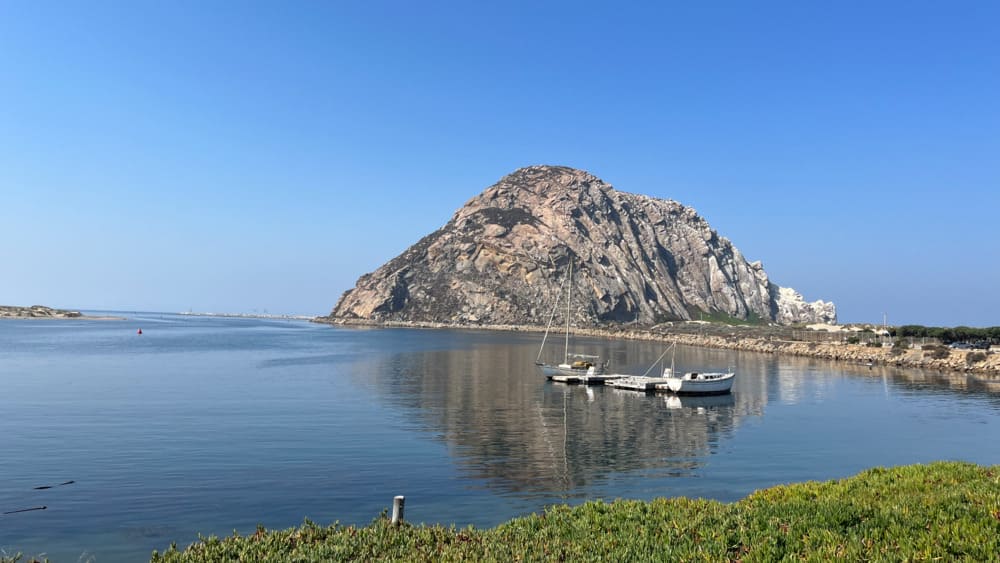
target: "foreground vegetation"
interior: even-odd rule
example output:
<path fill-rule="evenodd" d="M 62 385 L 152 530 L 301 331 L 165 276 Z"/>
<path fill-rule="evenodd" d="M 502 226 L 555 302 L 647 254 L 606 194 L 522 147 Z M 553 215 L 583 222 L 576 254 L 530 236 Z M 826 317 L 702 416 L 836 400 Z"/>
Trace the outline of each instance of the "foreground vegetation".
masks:
<path fill-rule="evenodd" d="M 644 561 L 653 560 L 718 561 L 770 561 L 782 559 L 835 560 L 940 560 L 995 561 L 1000 559 L 1000 466 L 984 467 L 955 461 L 887 469 L 875 468 L 845 480 L 787 485 L 759 491 L 734 504 L 680 498 L 640 501 L 590 502 L 579 507 L 553 506 L 543 514 L 521 517 L 491 529 L 460 529 L 437 526 L 393 526 L 383 518 L 366 527 L 338 526 L 322 527 L 307 521 L 302 527 L 279 531 L 258 530 L 254 535 L 203 539 L 181 551 L 174 546 L 151 558 L 156 562 L 199 561 L 296 561 L 363 560 L 428 561 L 484 560 L 501 561 L 572 560 Z"/>

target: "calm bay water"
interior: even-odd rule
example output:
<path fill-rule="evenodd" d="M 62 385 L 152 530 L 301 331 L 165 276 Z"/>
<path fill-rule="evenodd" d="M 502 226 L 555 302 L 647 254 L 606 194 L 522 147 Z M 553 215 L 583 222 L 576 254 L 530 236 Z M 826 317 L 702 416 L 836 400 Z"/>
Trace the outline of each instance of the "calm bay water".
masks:
<path fill-rule="evenodd" d="M 698 370 L 735 366 L 739 375 L 732 396 L 688 399 L 548 383 L 534 370 L 539 335 L 469 331 L 337 328 L 296 321 L 129 314 L 125 321 L 0 321 L 0 513 L 44 506 L 48 508 L 0 515 L 0 553 L 46 555 L 56 561 L 137 561 L 175 541 L 184 546 L 203 534 L 249 533 L 258 525 L 283 529 L 303 522 L 366 524 L 390 506 L 393 495 L 406 494 L 406 518 L 412 522 L 491 526 L 553 503 L 685 495 L 734 501 L 757 489 L 781 483 L 846 477 L 868 467 L 955 459 L 985 464 L 1000 464 L 1000 381 L 715 350 L 679 348 L 677 369 Z M 641 374 L 662 351 L 662 344 L 583 339 L 576 346 L 610 358 L 616 370 Z"/>

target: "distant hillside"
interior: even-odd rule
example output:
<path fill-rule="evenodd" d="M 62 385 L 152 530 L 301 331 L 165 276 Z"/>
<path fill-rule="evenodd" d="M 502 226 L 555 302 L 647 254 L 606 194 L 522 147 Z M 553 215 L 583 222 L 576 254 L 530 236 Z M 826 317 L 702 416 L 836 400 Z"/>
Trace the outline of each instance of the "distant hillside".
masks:
<path fill-rule="evenodd" d="M 585 171 L 555 166 L 533 166 L 517 170 L 466 203 L 445 226 L 428 235 L 372 273 L 361 276 L 354 289 L 347 291 L 335 306 L 329 318 L 460 323 L 546 325 L 554 306 L 564 294 L 564 285 L 572 263 L 573 321 L 578 324 L 637 322 L 647 324 L 705 316 L 790 323 L 837 322 L 834 304 L 822 301 L 807 304 L 799 293 L 772 283 L 760 262 L 748 262 L 729 240 L 720 236 L 692 209 L 674 201 L 621 192 Z"/>
<path fill-rule="evenodd" d="M 0 318 L 76 318 L 82 316 L 80 312 L 56 309 L 39 305 L 35 305 L 30 307 L 8 306 L 0 306 Z"/>

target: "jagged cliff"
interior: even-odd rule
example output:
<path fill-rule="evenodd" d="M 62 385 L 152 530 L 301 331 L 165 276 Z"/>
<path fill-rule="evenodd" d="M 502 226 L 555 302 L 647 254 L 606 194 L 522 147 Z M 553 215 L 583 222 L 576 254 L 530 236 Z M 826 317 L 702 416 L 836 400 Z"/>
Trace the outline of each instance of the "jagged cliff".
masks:
<path fill-rule="evenodd" d="M 579 325 L 619 322 L 659 323 L 663 321 L 697 319 L 703 314 L 781 322 L 837 322 L 833 303 L 806 303 L 798 292 L 772 284 L 760 262 L 749 263 L 727 238 L 721 237 L 692 209 L 674 201 L 621 192 L 585 171 L 555 166 L 533 166 L 517 170 L 466 203 L 449 222 L 373 272 L 362 276 L 354 289 L 345 292 L 329 317 L 431 322 L 536 325 L 547 323 L 554 306 L 564 295 L 570 264 L 574 322 Z"/>

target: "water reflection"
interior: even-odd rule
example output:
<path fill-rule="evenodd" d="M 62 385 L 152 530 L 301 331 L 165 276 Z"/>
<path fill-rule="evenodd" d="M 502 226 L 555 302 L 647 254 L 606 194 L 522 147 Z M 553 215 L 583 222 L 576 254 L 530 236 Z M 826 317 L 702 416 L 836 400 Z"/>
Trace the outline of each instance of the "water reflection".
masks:
<path fill-rule="evenodd" d="M 1000 406 L 1000 377 L 984 374 L 953 372 L 943 372 L 934 370 L 915 368 L 906 368 L 883 364 L 871 366 L 831 363 L 823 366 L 826 371 L 836 373 L 842 376 L 857 377 L 861 379 L 881 381 L 886 393 L 901 393 L 911 395 L 915 393 L 975 395 Z"/>
<path fill-rule="evenodd" d="M 661 395 L 668 409 L 693 409 L 700 414 L 704 414 L 712 411 L 717 410 L 721 407 L 731 407 L 735 406 L 735 399 L 732 394 L 708 396 L 680 396 L 668 394 L 666 395 Z"/>
<path fill-rule="evenodd" d="M 488 487 L 521 494 L 571 494 L 606 480 L 612 474 L 640 470 L 669 475 L 687 475 L 704 463 L 747 417 L 760 415 L 768 393 L 764 379 L 749 377 L 739 379 L 734 394 L 718 397 L 668 397 L 602 387 L 570 386 L 545 381 L 533 368 L 535 350 L 528 346 L 488 345 L 462 350 L 436 350 L 399 354 L 357 368 L 373 376 L 376 392 L 406 411 L 408 419 L 448 443 L 464 476 L 488 482 Z M 698 356 L 698 350 L 685 351 L 684 360 L 708 366 L 715 358 Z M 655 358 L 656 345 L 647 344 L 634 351 L 633 358 Z"/>
<path fill-rule="evenodd" d="M 751 418 L 761 418 L 771 406 L 797 409 L 796 429 L 774 429 L 767 435 L 774 445 L 828 430 L 829 421 L 851 416 L 854 410 L 866 416 L 890 416 L 870 400 L 880 396 L 890 405 L 916 393 L 920 402 L 939 393 L 983 394 L 995 408 L 1000 402 L 995 381 L 886 367 L 851 366 L 824 360 L 680 347 L 676 358 L 678 369 L 705 370 L 734 366 L 739 374 L 731 395 L 705 398 L 647 394 L 602 387 L 581 387 L 545 382 L 532 367 L 538 350 L 527 335 L 464 336 L 449 333 L 449 347 L 411 350 L 358 364 L 354 371 L 371 391 L 403 413 L 408 424 L 445 442 L 462 477 L 496 492 L 526 497 L 550 495 L 573 497 L 587 494 L 621 475 L 640 474 L 646 477 L 698 477 L 720 448 L 733 441 L 738 428 Z M 582 351 L 612 359 L 613 370 L 641 374 L 662 351 L 661 343 L 593 340 L 577 343 Z M 800 448 L 807 460 L 814 441 L 804 437 L 805 442 L 787 447 Z M 846 439 L 843 429 L 826 443 Z M 866 429 L 853 440 L 865 440 Z"/>
<path fill-rule="evenodd" d="M 301 523 L 303 517 L 365 525 L 396 494 L 410 494 L 407 510 L 413 521 L 491 526 L 566 498 L 649 498 L 681 495 L 731 501 L 773 484 L 846 477 L 869 467 L 957 459 L 986 464 L 1000 463 L 1000 378 L 940 373 L 719 350 L 677 349 L 677 368 L 704 371 L 735 367 L 738 374 L 732 396 L 688 399 L 546 383 L 533 369 L 541 335 L 467 331 L 335 328 L 258 320 L 168 317 L 142 320 L 145 335 L 137 338 L 133 320 L 85 323 L 0 322 L 0 408 L 4 413 L 0 444 L 0 508 L 4 511 L 46 504 L 50 509 L 3 517 L 0 548 L 72 561 L 96 548 L 99 561 L 136 561 L 165 546 L 166 536 L 184 542 L 204 533 L 252 533 L 257 523 L 280 529 Z M 580 339 L 573 347 L 611 359 L 615 371 L 642 374 L 664 349 L 661 343 Z M 38 492 L 31 487 L 73 479 L 77 485 Z"/>

